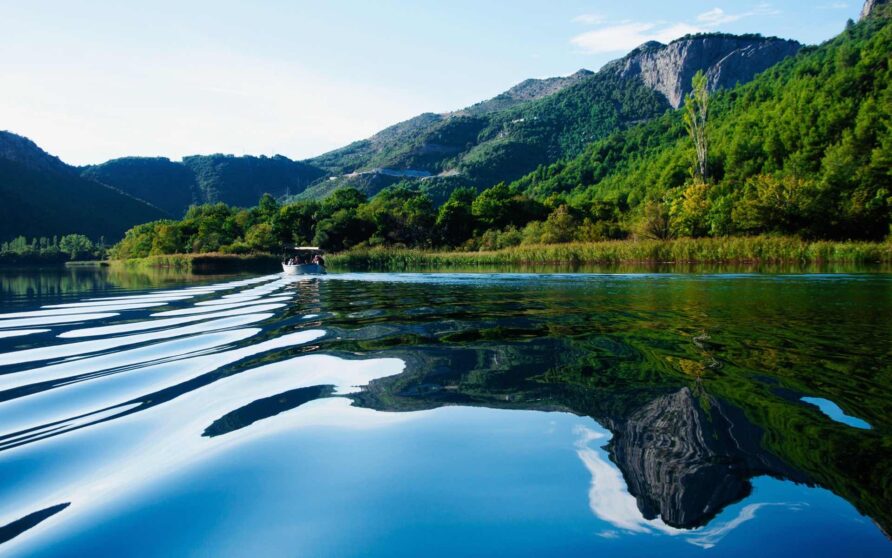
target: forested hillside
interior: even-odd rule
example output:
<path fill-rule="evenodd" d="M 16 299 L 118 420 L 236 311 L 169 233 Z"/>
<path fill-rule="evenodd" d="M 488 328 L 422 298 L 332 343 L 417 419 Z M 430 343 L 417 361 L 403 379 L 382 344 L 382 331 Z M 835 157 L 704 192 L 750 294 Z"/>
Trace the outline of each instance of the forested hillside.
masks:
<path fill-rule="evenodd" d="M 355 189 L 340 189 L 320 203 L 310 200 L 280 205 L 269 196 L 255 209 L 241 211 L 221 204 L 194 208 L 184 221 L 151 223 L 131 230 L 116 251 L 120 257 L 211 250 L 238 252 L 273 250 L 283 242 L 315 242 L 331 250 L 368 246 L 452 247 L 491 249 L 518 245 L 638 237 L 661 238 L 784 233 L 809 238 L 844 239 L 881 239 L 889 234 L 892 170 L 892 94 L 889 89 L 892 26 L 886 18 L 870 17 L 822 46 L 809 48 L 740 87 L 688 100 L 692 107 L 703 103 L 708 150 L 700 171 L 683 108 L 593 142 L 576 159 L 542 167 L 510 185 L 500 184 L 478 194 L 473 188 L 458 188 L 437 210 L 427 194 L 407 185 L 390 186 L 371 199 Z M 539 102 L 560 103 L 560 94 Z"/>
<path fill-rule="evenodd" d="M 298 194 L 326 173 L 322 170 L 308 164 L 291 160 L 283 156 L 264 157 L 223 155 L 196 155 L 183 158 L 182 162 L 173 162 L 165 158 L 129 157 L 112 160 L 102 164 L 82 168 L 83 175 L 98 180 L 156 205 L 176 217 L 182 216 L 191 204 L 222 202 L 239 206 L 252 206 L 265 192 L 280 197 Z"/>
<path fill-rule="evenodd" d="M 0 240 L 10 240 L 18 236 L 37 237 L 48 237 L 79 233 L 98 241 L 102 236 L 110 242 L 120 239 L 125 231 L 135 224 L 160 218 L 166 215 L 160 209 L 105 185 L 79 176 L 76 170 L 45 152 L 28 139 L 8 132 L 0 132 Z"/>
<path fill-rule="evenodd" d="M 892 93 L 890 89 L 890 53 L 892 49 L 892 27 L 885 18 L 874 17 L 850 28 L 832 41 L 779 64 L 749 84 L 712 96 L 707 129 L 709 142 L 706 180 L 694 181 L 690 174 L 695 151 L 684 125 L 681 110 L 594 143 L 579 158 L 541 168 L 513 184 L 512 188 L 553 205 L 568 204 L 570 210 L 584 217 L 595 207 L 609 207 L 618 222 L 631 231 L 635 220 L 666 221 L 661 234 L 692 236 L 767 233 L 801 234 L 809 237 L 877 239 L 889 234 L 890 198 L 892 179 Z"/>

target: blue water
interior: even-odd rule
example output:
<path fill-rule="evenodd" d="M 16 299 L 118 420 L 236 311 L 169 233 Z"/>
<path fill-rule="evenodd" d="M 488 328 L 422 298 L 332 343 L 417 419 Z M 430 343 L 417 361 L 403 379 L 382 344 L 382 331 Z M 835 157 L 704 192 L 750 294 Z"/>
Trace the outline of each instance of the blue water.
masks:
<path fill-rule="evenodd" d="M 871 427 L 869 423 L 861 419 L 847 415 L 838 405 L 833 402 L 823 398 L 803 397 L 802 401 L 816 406 L 831 419 L 836 421 L 856 428 L 869 430 Z"/>
<path fill-rule="evenodd" d="M 810 442 L 809 435 L 836 441 L 851 457 L 889 439 L 885 423 L 867 433 L 835 423 L 789 396 L 820 358 L 852 359 L 869 368 L 883 365 L 882 354 L 867 362 L 868 349 L 845 356 L 830 336 L 860 329 L 863 341 L 888 336 L 888 316 L 858 313 L 849 322 L 816 330 L 809 307 L 778 338 L 729 305 L 739 291 L 775 290 L 776 277 L 566 276 L 539 281 L 535 276 L 462 276 L 358 274 L 308 279 L 274 275 L 193 286 L 9 298 L 0 315 L 0 480 L 0 554 L 15 556 L 479 556 L 506 555 L 534 556 L 890 556 L 892 545 L 879 526 L 886 519 L 876 501 L 856 499 L 850 487 L 866 481 L 842 465 L 846 456 Z M 779 433 L 798 437 L 813 461 L 793 462 L 799 453 L 776 441 Z M 753 371 L 744 367 L 788 346 L 788 360 Z M 825 373 L 825 391 L 846 394 L 850 379 Z M 856 282 L 841 276 L 835 301 L 846 305 Z M 784 289 L 828 288 L 800 276 L 781 283 Z M 814 403 L 834 419 L 856 427 L 835 404 Z M 787 315 L 812 298 L 810 290 L 788 302 Z M 889 281 L 884 276 L 866 283 L 883 294 Z M 889 395 L 862 403 L 880 412 Z M 705 307 L 716 323 L 702 331 Z"/>

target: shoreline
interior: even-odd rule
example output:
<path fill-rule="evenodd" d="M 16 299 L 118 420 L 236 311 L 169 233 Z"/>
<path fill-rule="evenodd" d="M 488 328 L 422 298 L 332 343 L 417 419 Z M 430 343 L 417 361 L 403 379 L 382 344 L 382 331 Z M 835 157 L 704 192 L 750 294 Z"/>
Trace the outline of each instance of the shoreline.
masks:
<path fill-rule="evenodd" d="M 750 265 L 777 264 L 892 264 L 892 242 L 860 242 L 806 241 L 785 237 L 727 237 L 714 238 L 663 240 L 621 240 L 586 243 L 576 243 L 541 245 L 525 245 L 497 250 L 472 252 L 427 250 L 403 248 L 379 248 L 351 250 L 326 256 L 330 265 L 355 269 L 402 269 L 416 267 L 467 267 L 507 265 L 524 266 L 643 265 L 647 266 L 713 264 Z"/>
<path fill-rule="evenodd" d="M 520 246 L 488 251 L 467 251 L 402 248 L 378 248 L 358 249 L 325 255 L 329 268 L 356 270 L 399 270 L 425 268 L 497 268 L 501 266 L 568 268 L 588 266 L 640 266 L 647 267 L 701 265 L 724 265 L 741 266 L 784 265 L 789 266 L 839 264 L 877 265 L 892 264 L 892 242 L 834 241 L 808 241 L 787 237 L 726 237 L 712 238 L 661 240 L 619 240 L 596 242 Z M 215 253 L 158 255 L 124 260 L 112 260 L 90 263 L 130 269 L 159 268 L 199 272 L 234 271 L 279 271 L 280 258 L 272 254 L 239 255 Z"/>
<path fill-rule="evenodd" d="M 123 260 L 107 260 L 110 266 L 130 269 L 153 268 L 173 269 L 196 272 L 243 271 L 249 270 L 256 271 L 264 271 L 281 270 L 279 257 L 271 254 L 240 255 L 216 253 L 203 253 L 201 254 L 181 254 L 159 255 Z"/>

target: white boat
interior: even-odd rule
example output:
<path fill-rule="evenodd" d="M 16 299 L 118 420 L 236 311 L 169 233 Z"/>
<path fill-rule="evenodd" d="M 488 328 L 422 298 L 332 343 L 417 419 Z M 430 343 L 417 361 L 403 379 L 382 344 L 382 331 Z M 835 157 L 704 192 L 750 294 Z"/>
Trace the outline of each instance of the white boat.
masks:
<path fill-rule="evenodd" d="M 294 246 L 290 247 L 285 247 L 283 256 L 282 267 L 285 275 L 317 275 L 326 273 L 324 262 L 322 259 L 323 250 L 318 247 L 304 246 Z M 312 263 L 317 259 L 320 263 Z"/>
<path fill-rule="evenodd" d="M 324 266 L 317 264 L 296 264 L 290 265 L 283 262 L 282 265 L 283 271 L 285 275 L 325 274 L 326 272 Z"/>

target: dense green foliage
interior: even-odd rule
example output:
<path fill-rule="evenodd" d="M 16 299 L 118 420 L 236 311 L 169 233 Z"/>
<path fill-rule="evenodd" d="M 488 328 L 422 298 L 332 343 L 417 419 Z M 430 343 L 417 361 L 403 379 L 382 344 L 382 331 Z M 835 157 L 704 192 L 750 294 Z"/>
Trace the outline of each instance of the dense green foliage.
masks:
<path fill-rule="evenodd" d="M 145 157 L 127 157 L 112 160 L 102 164 L 83 167 L 82 175 L 119 189 L 135 197 L 148 201 L 171 216 L 180 217 L 189 206 L 199 199 L 195 177 L 191 170 L 183 165 L 162 157 L 153 158 Z"/>
<path fill-rule="evenodd" d="M 174 217 L 181 217 L 192 204 L 224 202 L 231 205 L 248 206 L 255 204 L 262 194 L 269 193 L 277 197 L 299 194 L 312 183 L 324 175 L 324 171 L 311 165 L 279 156 L 269 157 L 215 155 L 185 157 L 182 162 L 173 162 L 165 158 L 126 157 L 82 169 L 83 175 L 112 186 L 155 205 Z"/>
<path fill-rule="evenodd" d="M 106 255 L 106 247 L 103 239 L 94 244 L 88 237 L 78 234 L 68 234 L 60 238 L 55 236 L 51 238 L 42 237 L 29 240 L 24 237 L 18 237 L 10 241 L 0 243 L 0 264 L 58 263 L 67 261 L 91 259 L 103 259 Z"/>
<path fill-rule="evenodd" d="M 126 230 L 135 224 L 160 218 L 164 215 L 162 211 L 141 201 L 91 180 L 81 177 L 71 168 L 56 160 L 48 164 L 43 159 L 50 157 L 28 142 L 33 153 L 24 153 L 18 160 L 0 159 L 0 240 L 8 240 L 21 235 L 29 237 L 49 237 L 78 231 L 92 239 L 103 237 L 113 241 L 121 238 Z"/>
<path fill-rule="evenodd" d="M 666 236 L 690 236 L 775 233 L 798 234 L 813 238 L 852 238 L 879 239 L 889 234 L 892 169 L 892 97 L 889 54 L 892 50 L 892 28 L 886 19 L 872 18 L 850 28 L 830 42 L 781 63 L 745 86 L 722 92 L 710 99 L 708 182 L 690 180 L 694 149 L 677 112 L 594 143 L 579 158 L 541 168 L 513 184 L 533 197 L 564 203 L 585 214 L 594 202 L 609 203 L 620 209 L 623 228 L 655 236 L 661 229 Z"/>

